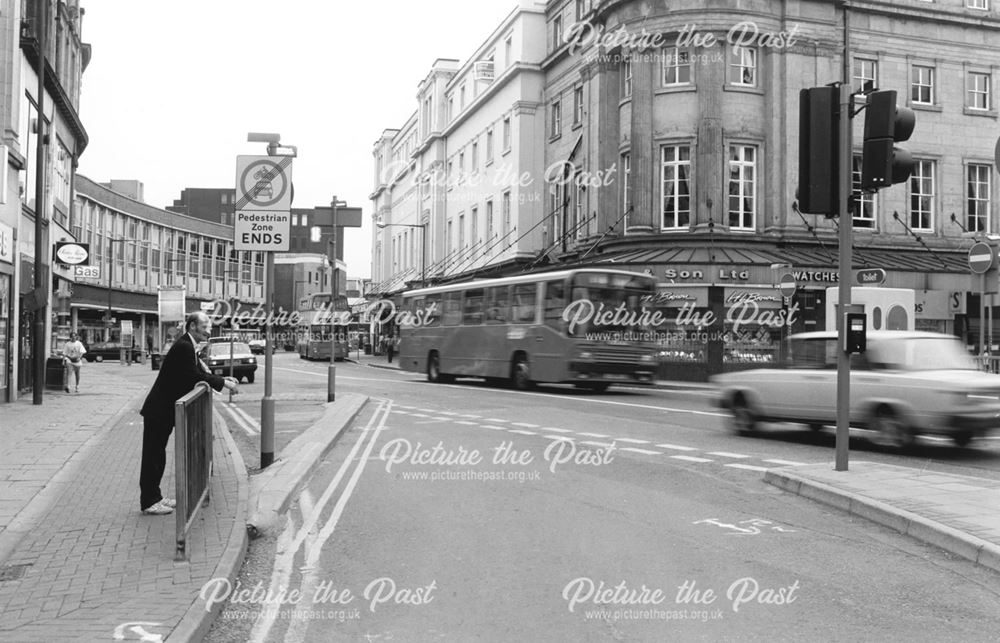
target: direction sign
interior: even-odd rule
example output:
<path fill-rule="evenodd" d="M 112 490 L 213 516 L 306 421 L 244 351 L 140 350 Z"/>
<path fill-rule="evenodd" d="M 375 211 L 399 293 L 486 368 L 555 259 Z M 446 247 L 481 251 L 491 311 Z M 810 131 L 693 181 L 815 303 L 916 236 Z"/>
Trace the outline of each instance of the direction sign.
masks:
<path fill-rule="evenodd" d="M 291 165 L 293 156 L 260 156 L 242 155 L 237 157 L 236 188 L 236 199 L 234 210 L 285 212 L 290 210 L 292 197 L 291 178 Z"/>
<path fill-rule="evenodd" d="M 974 273 L 979 274 L 984 274 L 993 268 L 995 260 L 993 248 L 988 244 L 983 242 L 977 242 L 970 248 L 968 258 L 970 270 Z"/>
<path fill-rule="evenodd" d="M 795 294 L 797 285 L 794 275 L 791 273 L 785 273 L 781 275 L 779 282 L 779 289 L 783 297 L 791 297 Z"/>
<path fill-rule="evenodd" d="M 886 277 L 886 273 L 884 269 L 877 268 L 875 269 L 863 269 L 858 271 L 856 277 L 858 284 L 863 285 L 876 285 L 884 283 Z"/>
<path fill-rule="evenodd" d="M 235 212 L 234 223 L 234 249 L 238 251 L 289 251 L 290 217 L 288 212 L 268 212 L 240 210 Z"/>

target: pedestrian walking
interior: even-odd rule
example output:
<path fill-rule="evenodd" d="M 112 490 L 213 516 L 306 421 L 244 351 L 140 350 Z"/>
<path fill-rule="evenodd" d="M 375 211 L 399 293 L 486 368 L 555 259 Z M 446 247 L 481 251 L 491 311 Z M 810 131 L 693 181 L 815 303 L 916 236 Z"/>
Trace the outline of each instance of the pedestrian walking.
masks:
<path fill-rule="evenodd" d="M 175 340 L 164 358 L 158 375 L 140 411 L 143 418 L 143 437 L 140 479 L 140 508 L 144 514 L 158 515 L 171 513 L 176 505 L 176 500 L 162 497 L 160 486 L 166 463 L 166 447 L 175 423 L 174 403 L 193 389 L 198 382 L 207 382 L 216 392 L 226 388 L 235 393 L 238 385 L 236 378 L 216 376 L 208 372 L 197 357 L 195 347 L 197 343 L 208 339 L 211 331 L 211 321 L 204 312 L 196 312 L 188 315 L 185 324 L 185 334 Z"/>
<path fill-rule="evenodd" d="M 386 348 L 387 348 L 388 363 L 392 363 L 395 354 L 398 348 L 399 344 L 399 337 L 395 335 L 388 336 Z"/>
<path fill-rule="evenodd" d="M 65 392 L 70 393 L 70 375 L 73 375 L 74 391 L 78 393 L 83 356 L 86 352 L 84 345 L 80 341 L 77 333 L 71 333 L 70 340 L 63 346 L 64 366 L 64 386 Z"/>

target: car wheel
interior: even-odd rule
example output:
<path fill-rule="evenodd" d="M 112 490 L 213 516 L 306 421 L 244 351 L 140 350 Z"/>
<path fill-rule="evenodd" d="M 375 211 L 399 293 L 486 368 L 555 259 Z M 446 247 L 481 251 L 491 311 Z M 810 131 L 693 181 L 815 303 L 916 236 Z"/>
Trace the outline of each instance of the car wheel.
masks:
<path fill-rule="evenodd" d="M 530 376 L 530 367 L 526 359 L 523 355 L 519 355 L 515 359 L 511 369 L 511 381 L 513 386 L 518 390 L 524 391 L 529 390 L 534 386 Z"/>
<path fill-rule="evenodd" d="M 870 427 L 877 432 L 876 440 L 880 443 L 898 450 L 907 450 L 915 444 L 915 435 L 898 414 L 890 408 L 880 408 L 876 412 Z"/>
<path fill-rule="evenodd" d="M 610 383 L 594 383 L 584 384 L 581 388 L 597 393 L 602 393 L 607 391 L 610 387 Z"/>
<path fill-rule="evenodd" d="M 255 373 L 249 373 L 246 377 L 248 385 L 249 384 L 253 384 L 255 380 Z"/>
<path fill-rule="evenodd" d="M 823 430 L 824 426 L 823 424 L 815 423 L 811 423 L 809 424 L 808 425 L 809 429 L 814 432 L 819 432 Z"/>
<path fill-rule="evenodd" d="M 964 431 L 952 435 L 952 439 L 956 446 L 961 447 L 965 447 L 969 445 L 973 438 L 972 432 Z"/>
<path fill-rule="evenodd" d="M 102 362 L 103 362 L 104 357 L 100 355 L 96 355 L 94 358 L 95 361 L 99 363 Z"/>
<path fill-rule="evenodd" d="M 734 432 L 739 435 L 745 435 L 754 433 L 757 429 L 757 424 L 754 414 L 745 400 L 741 395 L 733 400 L 730 410 L 731 411 L 730 422 L 731 427 Z"/>

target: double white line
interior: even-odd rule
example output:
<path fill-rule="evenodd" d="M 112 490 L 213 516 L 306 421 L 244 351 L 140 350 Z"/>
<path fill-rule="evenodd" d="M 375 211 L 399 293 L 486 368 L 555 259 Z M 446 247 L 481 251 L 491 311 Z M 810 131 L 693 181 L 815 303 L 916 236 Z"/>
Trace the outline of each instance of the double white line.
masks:
<path fill-rule="evenodd" d="M 260 424 L 233 402 L 222 402 L 221 406 L 226 411 L 236 424 L 246 432 L 250 437 L 255 436 L 260 434 Z"/>
<path fill-rule="evenodd" d="M 291 577 L 297 555 L 304 548 L 303 559 L 299 568 L 303 573 L 298 588 L 301 596 L 311 600 L 317 586 L 319 561 L 324 545 L 332 535 L 365 467 L 391 412 L 391 401 L 382 399 L 357 441 L 333 478 L 318 500 L 313 502 L 307 488 L 300 494 L 300 506 L 304 522 L 297 530 L 289 512 L 285 527 L 278 540 L 278 554 L 275 559 L 269 594 L 276 597 L 283 588 L 290 589 Z M 280 605 L 268 605 L 260 614 L 254 624 L 249 640 L 255 643 L 263 643 L 268 640 L 271 629 L 276 619 Z M 287 643 L 298 643 L 304 640 L 309 622 L 303 618 L 291 621 L 283 639 Z M 317 529 L 321 516 L 344 478 L 352 467 L 351 475 L 321 529 Z M 356 457 L 363 446 L 364 451 L 360 458 Z"/>

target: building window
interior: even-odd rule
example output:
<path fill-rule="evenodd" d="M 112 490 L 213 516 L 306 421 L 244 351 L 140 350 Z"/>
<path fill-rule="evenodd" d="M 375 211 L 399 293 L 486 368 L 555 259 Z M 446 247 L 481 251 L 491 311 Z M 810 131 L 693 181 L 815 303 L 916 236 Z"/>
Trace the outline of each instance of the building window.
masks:
<path fill-rule="evenodd" d="M 478 236 L 478 207 L 474 206 L 471 208 L 470 219 L 470 232 L 469 239 L 470 243 L 473 247 L 477 245 L 479 241 Z"/>
<path fill-rule="evenodd" d="M 551 114 L 551 133 L 552 137 L 557 137 L 561 135 L 561 100 L 556 100 L 552 103 Z"/>
<path fill-rule="evenodd" d="M 862 155 L 854 155 L 852 167 L 852 188 L 854 197 L 858 200 L 858 210 L 854 213 L 853 220 L 853 226 L 856 228 L 867 228 L 871 229 L 875 227 L 876 213 L 876 208 L 875 193 L 866 193 L 861 190 L 862 170 Z"/>
<path fill-rule="evenodd" d="M 623 97 L 630 97 L 632 93 L 632 63 L 627 53 L 623 53 L 622 68 L 622 93 Z"/>
<path fill-rule="evenodd" d="M 861 58 L 855 58 L 853 62 L 853 69 L 852 74 L 854 82 L 854 89 L 859 92 L 871 90 L 877 87 L 877 78 L 878 64 L 876 60 Z"/>
<path fill-rule="evenodd" d="M 464 151 L 459 154 L 458 167 L 458 176 L 457 180 L 460 184 L 464 180 L 465 174 L 465 156 Z"/>
<path fill-rule="evenodd" d="M 510 191 L 505 191 L 502 195 L 502 210 L 501 214 L 502 218 L 502 232 L 504 237 L 507 236 L 512 228 L 511 213 L 511 195 Z"/>
<path fill-rule="evenodd" d="M 447 97 L 447 111 L 446 118 L 449 122 L 453 119 L 454 115 L 454 95 Z"/>
<path fill-rule="evenodd" d="M 485 239 L 488 244 L 493 239 L 495 227 L 493 208 L 493 200 L 487 200 L 486 203 Z"/>
<path fill-rule="evenodd" d="M 662 70 L 662 86 L 668 86 L 687 85 L 691 83 L 692 68 L 690 54 L 688 49 L 677 47 L 672 47 L 663 49 Z"/>
<path fill-rule="evenodd" d="M 502 148 L 504 152 L 509 151 L 511 147 L 511 121 L 510 117 L 506 117 L 503 119 L 502 130 Z"/>
<path fill-rule="evenodd" d="M 934 221 L 934 161 L 916 161 L 910 180 L 910 227 L 919 230 L 932 230 Z"/>
<path fill-rule="evenodd" d="M 471 151 L 470 164 L 470 174 L 475 174 L 478 170 L 478 140 L 472 143 Z"/>
<path fill-rule="evenodd" d="M 686 228 L 690 222 L 690 173 L 691 167 L 690 146 L 661 146 L 661 229 L 667 229 Z"/>
<path fill-rule="evenodd" d="M 561 241 L 563 233 L 563 218 L 565 213 L 564 202 L 564 185 L 560 182 L 556 182 L 551 185 L 550 191 L 551 205 L 550 209 L 552 220 L 552 243 Z"/>
<path fill-rule="evenodd" d="M 757 60 L 758 54 L 757 50 L 742 46 L 732 46 L 730 50 L 729 64 L 730 84 L 740 86 L 753 87 L 757 85 Z"/>
<path fill-rule="evenodd" d="M 573 121 L 574 125 L 580 125 L 583 121 L 583 86 L 574 88 L 573 97 L 574 105 L 573 107 L 574 117 Z"/>
<path fill-rule="evenodd" d="M 558 15 L 552 20 L 552 35 L 553 39 L 552 50 L 557 50 L 562 44 L 562 17 Z"/>
<path fill-rule="evenodd" d="M 755 228 L 756 202 L 756 177 L 757 147 L 748 145 L 730 145 L 729 168 L 730 172 L 729 185 L 728 224 L 732 229 L 751 229 Z"/>
<path fill-rule="evenodd" d="M 459 111 L 463 110 L 465 107 L 465 84 L 461 84 L 459 91 Z"/>
<path fill-rule="evenodd" d="M 989 223 L 990 201 L 990 178 L 992 167 L 984 164 L 969 164 L 967 172 L 967 185 L 966 227 L 971 232 L 989 232 L 991 227 Z"/>
<path fill-rule="evenodd" d="M 575 190 L 575 233 L 577 239 L 581 239 L 586 235 L 589 226 L 586 225 L 586 190 L 583 185 L 577 184 Z"/>
<path fill-rule="evenodd" d="M 448 220 L 446 228 L 446 237 L 445 258 L 449 259 L 451 258 L 453 243 L 453 224 L 452 220 Z"/>
<path fill-rule="evenodd" d="M 458 240 L 457 249 L 463 249 L 466 247 L 465 240 L 465 213 L 459 213 L 458 220 Z"/>
<path fill-rule="evenodd" d="M 933 104 L 934 100 L 934 67 L 914 65 L 912 72 L 911 101 L 917 104 Z"/>
<path fill-rule="evenodd" d="M 487 130 L 486 137 L 486 156 L 485 163 L 488 164 L 492 163 L 494 158 L 494 133 L 492 128 Z"/>
<path fill-rule="evenodd" d="M 631 160 L 630 153 L 626 153 L 621 156 L 622 174 L 622 201 L 623 213 L 627 213 L 630 207 L 631 203 L 629 188 L 630 178 L 630 162 Z"/>
<path fill-rule="evenodd" d="M 512 36 L 508 36 L 505 40 L 504 47 L 505 64 L 505 68 L 510 66 L 513 62 L 512 57 Z"/>
<path fill-rule="evenodd" d="M 967 106 L 971 109 L 980 110 L 989 110 L 991 103 L 991 90 L 990 75 L 986 73 L 970 72 L 968 75 Z"/>
<path fill-rule="evenodd" d="M 967 0 L 966 5 L 968 8 L 985 10 L 989 10 L 989 0 Z"/>

